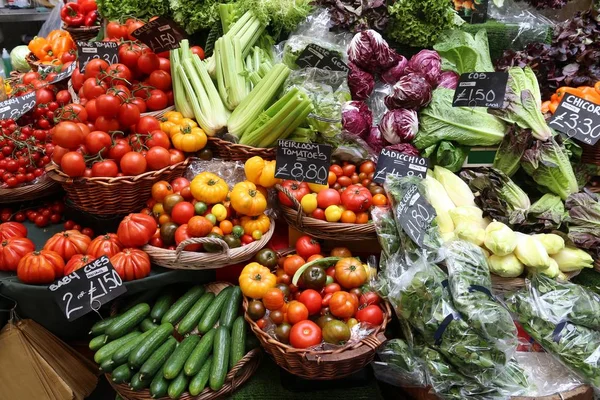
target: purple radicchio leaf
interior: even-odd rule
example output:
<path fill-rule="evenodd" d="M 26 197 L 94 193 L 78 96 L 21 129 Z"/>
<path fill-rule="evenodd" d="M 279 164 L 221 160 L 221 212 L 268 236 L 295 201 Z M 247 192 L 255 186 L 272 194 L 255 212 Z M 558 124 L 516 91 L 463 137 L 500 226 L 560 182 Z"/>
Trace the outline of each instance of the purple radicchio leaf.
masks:
<path fill-rule="evenodd" d="M 373 30 L 369 29 L 356 34 L 351 41 L 348 50 L 348 54 L 349 60 L 357 65 L 361 68 L 368 71 L 382 71 L 386 70 L 395 64 L 399 57 L 397 53 L 390 48 L 388 44 L 379 33 Z"/>
<path fill-rule="evenodd" d="M 405 154 L 413 156 L 420 156 L 420 152 L 419 151 L 416 147 L 409 143 L 399 143 L 390 146 L 386 146 L 386 149 L 398 151 Z"/>
<path fill-rule="evenodd" d="M 345 131 L 355 136 L 364 138 L 369 135 L 369 130 L 372 126 L 373 118 L 372 113 L 367 104 L 362 101 L 351 101 L 345 103 L 342 107 L 342 125 Z"/>
<path fill-rule="evenodd" d="M 381 79 L 385 82 L 392 85 L 396 83 L 405 73 L 406 68 L 408 61 L 403 55 L 398 55 L 399 59 L 397 63 L 393 66 L 381 74 Z"/>
<path fill-rule="evenodd" d="M 397 144 L 403 142 L 409 142 L 413 140 L 418 130 L 419 124 L 417 112 L 413 110 L 401 109 L 386 111 L 378 126 L 385 140 L 391 144 Z"/>
<path fill-rule="evenodd" d="M 451 71 L 442 71 L 439 77 L 438 86 L 439 87 L 446 88 L 455 90 L 458 85 L 458 82 L 460 77 L 457 72 Z"/>
<path fill-rule="evenodd" d="M 364 138 L 369 147 L 376 153 L 380 153 L 381 151 L 387 144 L 377 125 L 370 128 L 368 135 Z"/>
<path fill-rule="evenodd" d="M 417 110 L 428 105 L 431 101 L 432 97 L 432 87 L 422 75 L 414 73 L 410 73 L 401 77 L 399 81 L 392 87 L 392 93 L 385 98 L 385 103 L 388 109 L 394 109 L 403 108 Z"/>
<path fill-rule="evenodd" d="M 406 68 L 406 73 L 418 73 L 424 76 L 433 88 L 437 86 L 440 73 L 441 73 L 441 59 L 438 53 L 433 50 L 421 50 L 420 52 L 411 57 Z"/>
<path fill-rule="evenodd" d="M 366 100 L 371 94 L 373 90 L 375 83 L 375 79 L 373 75 L 359 68 L 358 66 L 351 62 L 349 62 L 348 65 L 350 70 L 348 74 L 348 84 L 353 100 Z"/>

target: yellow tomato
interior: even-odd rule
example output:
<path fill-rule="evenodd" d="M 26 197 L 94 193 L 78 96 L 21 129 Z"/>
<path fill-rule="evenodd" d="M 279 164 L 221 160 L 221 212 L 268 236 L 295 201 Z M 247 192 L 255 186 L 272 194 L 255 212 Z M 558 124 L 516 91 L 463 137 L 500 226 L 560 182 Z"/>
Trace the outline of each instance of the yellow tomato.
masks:
<path fill-rule="evenodd" d="M 175 111 L 169 111 L 165 113 L 164 113 L 162 117 L 165 119 L 167 119 L 171 116 L 173 115 L 180 114 L 179 112 Z"/>
<path fill-rule="evenodd" d="M 159 216 L 164 213 L 165 213 L 163 204 L 161 203 L 157 203 L 153 206 L 152 211 L 155 216 Z"/>
<path fill-rule="evenodd" d="M 180 124 L 183 119 L 183 115 L 182 114 L 178 112 L 174 112 L 174 114 L 171 114 L 168 118 L 167 116 L 167 121 L 172 122 L 176 124 Z"/>
<path fill-rule="evenodd" d="M 181 121 L 180 125 L 184 126 L 188 126 L 193 128 L 198 126 L 197 122 L 192 119 L 188 118 L 183 118 Z"/>
<path fill-rule="evenodd" d="M 190 128 L 185 126 L 186 125 L 181 125 L 179 131 L 172 134 L 171 138 L 172 138 L 173 145 L 176 149 L 181 150 L 185 152 L 194 152 L 198 151 L 202 149 L 206 146 L 207 141 L 207 137 L 203 130 L 197 127 Z"/>
<path fill-rule="evenodd" d="M 315 193 L 304 195 L 301 200 L 301 205 L 304 212 L 308 214 L 312 213 L 317 207 L 317 194 Z"/>
<path fill-rule="evenodd" d="M 217 221 L 222 221 L 226 219 L 227 217 L 227 210 L 225 206 L 221 204 L 217 204 L 212 207 L 211 212 L 215 217 L 216 217 Z"/>
<path fill-rule="evenodd" d="M 312 192 L 318 193 L 321 191 L 329 188 L 329 186 L 328 184 L 322 185 L 312 183 L 308 183 L 308 185 Z"/>
<path fill-rule="evenodd" d="M 161 123 L 161 130 L 171 136 L 171 133 L 170 133 L 172 129 L 178 126 L 178 125 L 173 122 L 169 121 L 166 121 Z"/>
<path fill-rule="evenodd" d="M 245 296 L 255 299 L 261 299 L 269 289 L 275 287 L 277 278 L 276 275 L 271 273 L 269 269 L 255 262 L 252 262 L 244 267 L 239 277 L 239 285 L 242 292 Z"/>
<path fill-rule="evenodd" d="M 336 222 L 340 220 L 343 211 L 340 206 L 332 205 L 328 207 L 327 207 L 325 211 L 325 216 L 327 221 L 330 222 Z"/>

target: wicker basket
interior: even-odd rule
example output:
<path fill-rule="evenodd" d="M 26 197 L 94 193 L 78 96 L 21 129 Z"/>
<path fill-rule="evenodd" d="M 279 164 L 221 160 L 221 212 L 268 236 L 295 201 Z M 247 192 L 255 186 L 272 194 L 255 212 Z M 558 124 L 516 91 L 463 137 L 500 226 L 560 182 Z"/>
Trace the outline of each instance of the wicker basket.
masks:
<path fill-rule="evenodd" d="M 33 53 L 29 53 L 26 58 L 26 62 L 28 63 L 32 70 L 32 71 L 37 72 L 41 63 Z"/>
<path fill-rule="evenodd" d="M 19 203 L 31 200 L 34 200 L 52 195 L 60 191 L 60 185 L 51 179 L 45 178 L 40 182 L 32 185 L 28 185 L 14 188 L 0 188 L 0 204 L 15 203 Z"/>
<path fill-rule="evenodd" d="M 277 190 L 284 193 L 292 201 L 296 208 L 281 205 L 283 216 L 287 223 L 299 231 L 316 238 L 328 240 L 343 241 L 362 241 L 368 239 L 376 239 L 376 232 L 374 224 L 370 223 L 364 224 L 339 223 L 329 222 L 306 216 L 303 212 L 301 204 L 294 198 L 288 190 L 280 185 L 276 185 Z"/>
<path fill-rule="evenodd" d="M 278 366 L 299 377 L 312 380 L 332 380 L 348 376 L 358 371 L 371 362 L 374 358 L 378 347 L 387 340 L 384 334 L 387 325 L 390 320 L 392 312 L 388 302 L 383 302 L 384 322 L 370 335 L 358 342 L 349 344 L 338 349 L 332 350 L 317 351 L 302 349 L 298 349 L 282 343 L 265 332 L 245 313 L 245 318 L 265 350 L 274 360 Z M 248 307 L 248 298 L 244 297 L 243 305 L 246 312 Z"/>
<path fill-rule="evenodd" d="M 207 237 L 186 239 L 178 245 L 177 250 L 168 250 L 148 245 L 144 246 L 143 250 L 148 254 L 154 264 L 168 268 L 175 269 L 195 270 L 206 269 L 215 269 L 249 260 L 259 251 L 266 246 L 273 234 L 275 227 L 275 222 L 271 219 L 270 229 L 263 235 L 261 239 L 239 248 L 230 249 L 225 241 L 217 238 L 211 238 Z M 221 252 L 217 253 L 209 253 L 182 251 L 186 246 L 198 243 L 209 243 L 222 246 Z"/>
<path fill-rule="evenodd" d="M 89 41 L 97 36 L 100 31 L 101 27 L 100 25 L 96 26 L 91 26 L 73 27 L 67 26 L 63 24 L 62 29 L 68 32 L 74 41 Z"/>
<path fill-rule="evenodd" d="M 492 284 L 492 288 L 494 292 L 499 293 L 510 293 L 521 289 L 525 287 L 526 278 L 522 277 L 510 278 L 506 278 L 491 274 Z M 564 274 L 569 278 L 569 280 L 578 275 L 580 271 L 575 271 Z"/>
<path fill-rule="evenodd" d="M 514 396 L 510 398 L 513 400 L 593 400 L 593 390 L 591 387 L 583 385 L 568 391 L 565 391 L 548 396 L 529 397 L 523 396 Z M 409 395 L 410 398 L 417 400 L 439 400 L 437 396 L 430 392 L 430 388 L 414 387 L 403 387 L 402 390 Z"/>
<path fill-rule="evenodd" d="M 276 154 L 276 148 L 258 148 L 234 143 L 215 137 L 208 137 L 208 148 L 213 152 L 213 156 L 228 161 L 240 161 L 244 162 L 254 156 L 259 156 L 266 160 L 275 160 Z"/>
<path fill-rule="evenodd" d="M 186 392 L 178 399 L 182 400 L 211 400 L 225 397 L 230 395 L 248 380 L 254 374 L 258 367 L 262 358 L 262 351 L 259 347 L 247 353 L 233 368 L 227 375 L 225 382 L 222 388 L 216 392 L 207 387 L 197 396 L 193 396 Z M 110 374 L 106 374 L 107 380 L 118 394 L 125 399 L 132 400 L 153 400 L 149 390 L 134 391 L 126 384 L 116 384 L 110 378 Z M 205 285 L 207 291 L 217 294 L 225 288 L 232 285 L 226 282 L 213 282 Z M 112 315 L 116 314 L 117 308 L 113 307 L 111 311 Z M 168 400 L 168 397 L 162 397 L 161 400 Z M 196 329 L 191 333 L 197 333 Z"/>
<path fill-rule="evenodd" d="M 99 177 L 89 178 L 71 178 L 62 172 L 56 164 L 52 163 L 46 167 L 46 172 L 51 179 L 61 184 L 68 197 L 73 202 L 74 207 L 82 211 L 101 216 L 113 216 L 137 212 L 143 208 L 151 194 L 152 185 L 161 180 L 169 181 L 182 176 L 189 162 L 189 158 L 181 162 L 156 171 L 151 171 L 135 176 L 129 176 L 110 178 Z"/>

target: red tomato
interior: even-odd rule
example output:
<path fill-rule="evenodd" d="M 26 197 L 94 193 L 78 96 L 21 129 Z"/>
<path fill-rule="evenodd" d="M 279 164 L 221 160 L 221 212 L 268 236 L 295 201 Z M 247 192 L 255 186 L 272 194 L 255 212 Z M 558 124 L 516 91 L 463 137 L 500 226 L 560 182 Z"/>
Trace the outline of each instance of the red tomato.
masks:
<path fill-rule="evenodd" d="M 44 88 L 36 90 L 36 104 L 46 104 L 54 100 L 54 94 L 51 90 Z"/>
<path fill-rule="evenodd" d="M 172 149 L 169 149 L 170 156 L 171 154 L 170 161 L 170 165 L 174 165 L 181 162 L 185 160 L 185 155 L 182 151 L 175 149 L 170 148 Z"/>
<path fill-rule="evenodd" d="M 254 240 L 251 235 L 245 234 L 240 238 L 240 239 L 242 243 L 243 244 L 245 245 L 254 242 Z"/>
<path fill-rule="evenodd" d="M 55 126 L 53 136 L 53 143 L 64 148 L 68 149 L 73 150 L 77 149 L 80 145 L 84 143 L 85 136 L 78 124 L 74 122 L 68 121 L 62 121 Z"/>
<path fill-rule="evenodd" d="M 317 324 L 311 321 L 307 320 L 306 321 L 302 321 L 292 326 L 289 339 L 291 345 L 296 348 L 307 348 L 318 345 L 322 340 L 322 334 L 321 330 Z"/>
<path fill-rule="evenodd" d="M 125 103 L 119 106 L 117 118 L 120 126 L 125 128 L 135 124 L 139 121 L 141 113 L 139 108 L 135 104 L 131 103 Z"/>
<path fill-rule="evenodd" d="M 120 63 L 116 63 L 109 66 L 105 73 L 101 74 L 102 80 L 111 86 L 118 85 L 125 85 L 130 84 L 132 78 L 132 74 L 130 70 L 126 65 Z"/>
<path fill-rule="evenodd" d="M 164 168 L 170 165 L 170 154 L 168 150 L 163 147 L 158 146 L 154 146 L 149 149 L 146 154 L 146 159 L 149 170 L 159 170 Z"/>
<path fill-rule="evenodd" d="M 376 326 L 383 324 L 383 317 L 384 319 L 383 313 L 380 307 L 373 304 L 361 309 L 357 312 L 355 316 L 358 321 L 363 322 L 369 325 Z"/>
<path fill-rule="evenodd" d="M 190 186 L 190 182 L 187 178 L 180 177 L 175 179 L 171 182 L 171 186 L 172 188 L 174 193 L 178 193 L 185 188 Z"/>
<path fill-rule="evenodd" d="M 107 118 L 103 116 L 99 116 L 95 121 L 95 127 L 99 130 L 107 132 L 110 132 L 119 130 L 119 122 L 117 119 L 113 119 Z"/>
<path fill-rule="evenodd" d="M 128 67 L 132 70 L 135 70 L 137 67 L 137 62 L 142 54 L 142 47 L 136 43 L 126 42 L 120 46 L 118 51 L 119 61 Z"/>
<path fill-rule="evenodd" d="M 77 254 L 86 254 L 89 245 L 92 240 L 77 230 L 69 230 L 57 233 L 47 240 L 44 246 L 44 250 L 56 251 L 66 262 L 73 256 Z"/>
<path fill-rule="evenodd" d="M 201 60 L 203 60 L 205 57 L 205 53 L 202 47 L 198 46 L 192 46 L 190 49 L 192 53 L 198 55 Z"/>
<path fill-rule="evenodd" d="M 350 185 L 343 192 L 341 196 L 341 202 L 344 207 L 348 210 L 355 212 L 364 212 L 368 211 L 372 204 L 372 195 L 369 190 L 369 189 L 361 185 Z"/>
<path fill-rule="evenodd" d="M 187 223 L 179 226 L 175 232 L 175 241 L 177 246 L 183 241 L 191 238 L 187 230 L 188 226 Z M 202 249 L 202 244 L 190 244 L 184 247 L 184 251 L 198 251 Z"/>
<path fill-rule="evenodd" d="M 56 100 L 58 104 L 62 106 L 69 103 L 71 101 L 71 97 L 70 93 L 66 90 L 62 90 L 56 93 Z"/>
<path fill-rule="evenodd" d="M 319 208 L 324 209 L 332 205 L 340 205 L 340 195 L 338 191 L 334 189 L 325 189 L 317 194 L 317 203 Z"/>
<path fill-rule="evenodd" d="M 164 91 L 156 89 L 150 91 L 150 97 L 147 99 L 146 103 L 148 110 L 153 111 L 162 110 L 168 106 L 168 100 L 167 96 Z"/>
<path fill-rule="evenodd" d="M 87 264 L 93 261 L 93 258 L 88 255 L 76 254 L 71 257 L 66 264 L 64 270 L 64 275 L 66 276 L 79 269 L 83 268 Z"/>
<path fill-rule="evenodd" d="M 119 225 L 117 232 L 117 237 L 124 247 L 140 247 L 148 243 L 150 239 L 156 231 L 157 224 L 153 217 L 145 214 L 137 213 L 132 213 L 124 218 Z"/>
<path fill-rule="evenodd" d="M 194 205 L 189 202 L 183 201 L 176 204 L 173 208 L 171 212 L 171 217 L 174 222 L 180 225 L 185 224 L 195 215 Z"/>
<path fill-rule="evenodd" d="M 171 69 L 171 64 L 169 59 L 168 58 L 160 57 L 159 56 L 160 70 L 170 73 Z"/>
<path fill-rule="evenodd" d="M 324 210 L 320 208 L 315 209 L 310 215 L 313 218 L 321 220 L 326 220 L 324 212 Z"/>
<path fill-rule="evenodd" d="M 302 292 L 297 300 L 306 306 L 310 315 L 317 314 L 321 309 L 322 296 L 316 291 L 312 289 L 307 289 Z"/>
<path fill-rule="evenodd" d="M 116 254 L 110 258 L 110 261 L 121 278 L 122 280 L 127 281 L 144 278 L 150 274 L 151 264 L 149 256 L 144 251 L 133 248 L 127 248 Z"/>
<path fill-rule="evenodd" d="M 357 299 L 347 292 L 343 291 L 340 291 L 333 293 L 329 304 L 331 314 L 339 318 L 343 318 L 343 319 L 352 317 L 356 312 L 358 307 L 358 303 Z"/>
<path fill-rule="evenodd" d="M 147 171 L 147 162 L 144 156 L 137 152 L 131 151 L 125 154 L 124 154 L 119 163 L 121 170 L 125 176 L 134 176 L 139 175 Z"/>
<path fill-rule="evenodd" d="M 161 130 L 155 130 L 150 133 L 145 142 L 146 146 L 150 147 L 159 146 L 169 150 L 170 147 L 170 142 L 169 137 L 166 133 Z"/>
<path fill-rule="evenodd" d="M 335 283 L 332 283 L 324 287 L 324 293 L 326 293 L 331 294 L 341 290 L 341 288 L 339 284 Z M 333 273 L 335 273 L 335 270 L 333 270 Z M 328 271 L 327 270 L 329 276 L 329 269 Z"/>
<path fill-rule="evenodd" d="M 172 86 L 171 80 L 171 76 L 168 72 L 160 70 L 156 70 L 151 73 L 147 80 L 148 84 L 160 90 L 165 91 L 170 90 Z"/>
<path fill-rule="evenodd" d="M 139 20 L 135 20 L 130 23 L 127 24 L 127 26 L 128 38 L 133 41 L 137 40 L 132 34 L 133 32 L 143 26 L 144 26 L 144 22 L 143 22 Z"/>
<path fill-rule="evenodd" d="M 287 312 L 287 316 L 289 321 L 292 325 L 297 323 L 308 319 L 309 313 L 308 308 L 302 303 L 298 301 L 292 301 L 288 303 Z"/>
<path fill-rule="evenodd" d="M 89 78 L 85 80 L 82 88 L 84 97 L 89 100 L 97 98 L 101 95 L 106 93 L 107 89 L 107 85 L 99 79 L 93 78 Z"/>
<path fill-rule="evenodd" d="M 160 121 L 156 118 L 152 116 L 142 116 L 136 125 L 135 129 L 136 133 L 141 134 L 147 134 L 151 132 L 156 130 L 160 130 Z"/>
<path fill-rule="evenodd" d="M 88 134 L 85 138 L 84 143 L 88 153 L 92 154 L 96 154 L 100 152 L 104 155 L 108 153 L 112 145 L 112 141 L 110 136 L 106 132 L 100 131 L 93 131 Z"/>
<path fill-rule="evenodd" d="M 69 149 L 64 148 L 60 146 L 56 145 L 54 148 L 52 155 L 52 161 L 57 164 L 60 165 L 61 160 L 64 155 L 69 152 Z"/>
<path fill-rule="evenodd" d="M 109 38 L 116 38 L 118 39 L 123 38 L 127 38 L 128 34 L 126 25 L 122 25 L 115 21 L 112 21 L 107 24 L 106 29 L 108 39 Z"/>
<path fill-rule="evenodd" d="M 299 237 L 295 244 L 296 251 L 302 258 L 307 259 L 311 256 L 317 254 L 321 253 L 321 248 L 319 242 L 307 235 Z"/>
<path fill-rule="evenodd" d="M 147 107 L 145 101 L 139 97 L 132 97 L 134 98 L 130 99 L 130 103 L 136 105 L 138 108 L 140 113 L 145 113 L 147 109 Z"/>
<path fill-rule="evenodd" d="M 131 147 L 128 142 L 124 139 L 117 139 L 114 144 L 109 151 L 108 156 L 117 162 L 119 162 L 125 154 L 132 151 Z"/>
<path fill-rule="evenodd" d="M 380 301 L 380 297 L 375 293 L 373 292 L 368 292 L 361 294 L 361 295 L 359 299 L 359 304 L 362 305 L 379 305 Z"/>
<path fill-rule="evenodd" d="M 356 170 L 356 166 L 353 164 L 347 164 L 342 167 L 343 175 L 347 177 L 351 177 L 355 172 Z"/>
<path fill-rule="evenodd" d="M 289 180 L 285 180 L 282 184 L 283 187 L 287 189 L 298 202 L 300 202 L 303 196 L 310 193 L 310 189 L 307 183 Z M 292 202 L 283 192 L 279 192 L 278 195 L 281 204 L 291 207 L 294 206 Z"/>
<path fill-rule="evenodd" d="M 90 121 L 95 121 L 98 117 L 99 115 L 97 109 L 96 103 L 96 99 L 91 99 L 93 100 L 88 100 L 84 106 L 88 114 L 88 117 Z"/>
<path fill-rule="evenodd" d="M 84 157 L 81 153 L 70 151 L 63 155 L 60 161 L 61 168 L 64 173 L 71 177 L 79 177 L 84 175 L 86 168 Z"/>
<path fill-rule="evenodd" d="M 100 73 L 108 69 L 109 65 L 105 60 L 99 59 L 92 59 L 85 67 L 84 75 L 86 79 L 93 78 L 97 77 Z"/>
<path fill-rule="evenodd" d="M 114 96 L 118 97 L 121 102 L 122 103 L 131 97 L 131 92 L 128 87 L 122 84 L 116 84 L 118 85 L 114 85 L 107 90 L 107 94 L 110 94 Z"/>
<path fill-rule="evenodd" d="M 112 233 L 101 235 L 92 240 L 88 247 L 87 254 L 95 258 L 105 255 L 110 258 L 111 257 L 122 250 L 123 246 L 116 234 Z"/>
<path fill-rule="evenodd" d="M 0 224 L 0 241 L 2 241 L 10 238 L 21 237 L 27 237 L 27 228 L 23 224 L 16 222 L 7 222 Z"/>
<path fill-rule="evenodd" d="M 97 112 L 99 116 L 103 116 L 107 118 L 115 118 L 118 112 L 121 105 L 120 99 L 115 96 L 107 94 L 101 94 L 96 98 L 96 102 Z"/>
<path fill-rule="evenodd" d="M 154 71 L 160 69 L 160 61 L 158 56 L 153 53 L 147 52 L 142 54 L 139 58 L 137 62 L 137 67 L 139 71 L 145 74 L 150 74 Z"/>
<path fill-rule="evenodd" d="M 97 177 L 117 177 L 119 170 L 117 164 L 112 160 L 105 160 L 98 162 L 94 163 L 91 169 L 92 171 L 92 176 Z"/>
<path fill-rule="evenodd" d="M 84 106 L 80 105 L 81 104 L 70 103 L 58 110 L 61 110 L 57 114 L 58 119 L 62 121 L 68 120 L 78 122 L 83 122 L 83 123 L 87 122 L 88 116 Z"/>
<path fill-rule="evenodd" d="M 14 237 L 3 239 L 0 243 L 0 271 L 16 271 L 20 260 L 27 254 L 35 250 L 35 246 L 30 239 L 22 237 Z"/>

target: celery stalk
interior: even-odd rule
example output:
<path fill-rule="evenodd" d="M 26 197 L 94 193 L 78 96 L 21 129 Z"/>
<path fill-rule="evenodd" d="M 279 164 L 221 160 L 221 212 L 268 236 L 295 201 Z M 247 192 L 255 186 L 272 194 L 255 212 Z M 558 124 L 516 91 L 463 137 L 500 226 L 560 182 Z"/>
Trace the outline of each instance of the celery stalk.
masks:
<path fill-rule="evenodd" d="M 216 88 L 209 74 L 205 65 L 198 56 L 193 56 L 192 61 L 197 75 L 198 75 L 210 102 L 209 109 L 213 120 L 217 126 L 221 129 L 226 126 L 230 114 L 224 105 Z"/>
<path fill-rule="evenodd" d="M 173 90 L 175 98 L 175 104 L 176 108 L 184 117 L 189 118 L 193 117 L 194 113 L 189 103 L 188 96 L 181 80 L 177 72 L 177 68 L 180 63 L 180 50 L 176 49 L 170 51 L 171 67 L 171 73 L 173 84 Z"/>
<path fill-rule="evenodd" d="M 259 142 L 258 147 L 270 147 L 277 144 L 277 140 L 287 138 L 294 130 L 306 120 L 306 118 L 313 108 L 310 100 L 304 98 L 299 105 L 294 108 L 277 127 L 276 129 L 270 132 Z"/>

